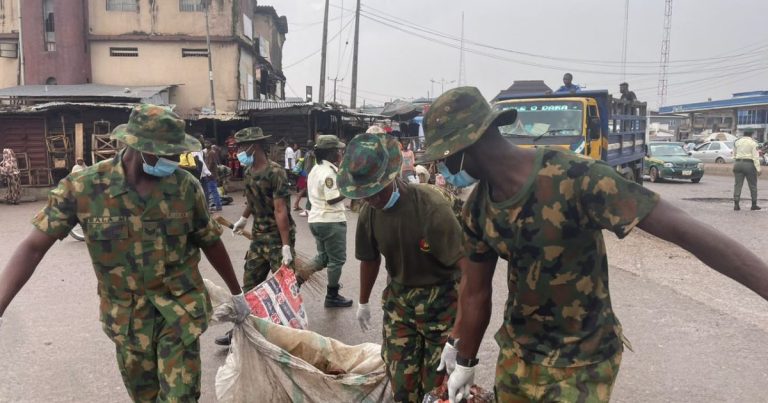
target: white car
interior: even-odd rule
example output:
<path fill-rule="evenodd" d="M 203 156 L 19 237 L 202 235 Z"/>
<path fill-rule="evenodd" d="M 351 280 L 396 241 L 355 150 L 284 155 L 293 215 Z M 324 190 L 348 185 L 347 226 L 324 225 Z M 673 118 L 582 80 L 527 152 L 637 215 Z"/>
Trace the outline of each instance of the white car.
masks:
<path fill-rule="evenodd" d="M 733 156 L 734 142 L 730 141 L 710 141 L 698 146 L 691 152 L 691 156 L 697 158 L 706 163 L 732 163 L 734 160 Z"/>

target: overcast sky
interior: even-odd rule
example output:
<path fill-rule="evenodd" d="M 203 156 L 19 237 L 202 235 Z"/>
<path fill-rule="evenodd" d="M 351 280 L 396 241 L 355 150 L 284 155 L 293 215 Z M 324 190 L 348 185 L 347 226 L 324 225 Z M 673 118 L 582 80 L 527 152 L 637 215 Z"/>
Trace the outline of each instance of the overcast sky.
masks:
<path fill-rule="evenodd" d="M 363 0 L 360 34 L 358 103 L 379 104 L 392 99 L 426 97 L 430 90 L 440 94 L 442 84 L 430 81 L 446 80 L 445 89 L 455 86 L 459 76 L 461 17 L 464 12 L 465 72 L 462 83 L 479 87 L 488 100 L 517 80 L 543 79 L 553 90 L 560 86 L 563 72 L 571 71 L 575 82 L 590 89 L 608 89 L 616 93 L 622 78 L 621 60 L 624 26 L 624 0 L 550 0 L 528 1 L 500 0 Z M 734 92 L 768 89 L 768 2 L 761 0 L 675 0 L 673 4 L 667 105 L 727 98 Z M 285 95 L 304 97 L 305 85 L 312 85 L 318 98 L 323 9 L 324 0 L 259 1 L 259 5 L 273 5 L 280 14 L 288 17 L 289 31 L 284 48 L 284 70 L 288 83 Z M 657 89 L 665 4 L 664 0 L 630 0 L 626 79 L 639 98 L 655 108 L 658 104 Z M 329 30 L 327 76 L 340 78 L 336 95 L 341 103 L 349 104 L 355 1 L 351 0 L 331 0 Z M 332 100 L 333 81 L 326 81 L 326 100 Z"/>

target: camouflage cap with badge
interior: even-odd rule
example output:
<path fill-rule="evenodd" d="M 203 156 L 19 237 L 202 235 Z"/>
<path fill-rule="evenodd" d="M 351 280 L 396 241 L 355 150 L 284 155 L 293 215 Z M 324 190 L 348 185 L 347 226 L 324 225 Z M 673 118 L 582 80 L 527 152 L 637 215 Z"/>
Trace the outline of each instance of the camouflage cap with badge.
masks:
<path fill-rule="evenodd" d="M 271 135 L 265 135 L 260 127 L 249 127 L 240 130 L 236 132 L 234 137 L 237 144 L 257 142 L 271 137 Z"/>
<path fill-rule="evenodd" d="M 350 142 L 339 169 L 337 177 L 340 193 L 349 199 L 360 199 L 369 197 L 378 193 L 399 176 L 402 163 L 402 155 L 399 150 L 397 141 L 389 135 L 367 133 L 357 135 Z"/>
<path fill-rule="evenodd" d="M 493 110 L 476 87 L 459 87 L 446 92 L 435 100 L 423 120 L 426 148 L 424 155 L 419 159 L 418 163 L 424 163 L 446 158 L 474 144 L 486 131 L 490 126 L 505 126 L 515 122 L 517 115 L 516 109 L 498 110 Z"/>
<path fill-rule="evenodd" d="M 333 135 L 319 135 L 317 138 L 317 142 L 314 147 L 316 150 L 325 149 L 334 149 L 345 148 L 346 144 L 340 140 L 337 136 Z"/>
<path fill-rule="evenodd" d="M 142 153 L 157 155 L 175 155 L 183 153 L 200 151 L 203 147 L 198 140 L 185 132 L 185 122 L 175 113 L 166 107 L 149 104 L 142 104 L 133 108 L 127 124 L 118 125 L 112 132 L 110 138 L 117 140 Z"/>

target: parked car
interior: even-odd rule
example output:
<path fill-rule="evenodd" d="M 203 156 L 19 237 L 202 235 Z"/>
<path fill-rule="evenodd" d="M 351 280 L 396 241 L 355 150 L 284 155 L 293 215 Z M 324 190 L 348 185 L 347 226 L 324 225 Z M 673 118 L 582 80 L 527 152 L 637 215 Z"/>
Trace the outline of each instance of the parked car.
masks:
<path fill-rule="evenodd" d="M 730 141 L 709 141 L 695 148 L 692 152 L 692 156 L 699 159 L 704 162 L 725 163 L 732 163 L 734 159 L 733 156 L 734 142 Z"/>
<path fill-rule="evenodd" d="M 690 180 L 694 183 L 700 183 L 704 173 L 702 161 L 689 155 L 685 150 L 682 143 L 658 142 L 650 142 L 647 154 L 645 158 L 644 169 L 645 173 L 649 176 L 651 182 L 656 182 L 666 179 L 679 179 Z"/>

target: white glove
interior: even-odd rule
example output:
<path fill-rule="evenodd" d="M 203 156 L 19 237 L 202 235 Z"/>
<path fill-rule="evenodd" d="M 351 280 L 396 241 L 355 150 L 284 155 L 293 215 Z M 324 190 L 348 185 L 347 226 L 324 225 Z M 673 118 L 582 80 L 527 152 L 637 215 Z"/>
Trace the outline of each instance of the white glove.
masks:
<path fill-rule="evenodd" d="M 238 234 L 244 229 L 248 219 L 245 217 L 241 217 L 233 226 L 232 231 L 232 235 L 234 236 Z"/>
<path fill-rule="evenodd" d="M 232 299 L 236 315 L 236 322 L 239 323 L 243 322 L 251 313 L 251 309 L 245 297 L 244 292 L 240 294 L 232 296 Z"/>
<path fill-rule="evenodd" d="M 439 365 L 437 369 L 438 371 L 445 370 L 449 376 L 454 370 L 456 366 L 457 349 L 450 344 L 451 343 L 446 342 L 441 354 L 441 357 Z"/>
<path fill-rule="evenodd" d="M 475 371 L 475 367 L 465 367 L 457 364 L 454 370 L 450 376 L 447 384 L 450 403 L 457 403 L 466 398 L 469 398 L 471 385 L 474 383 Z"/>
<path fill-rule="evenodd" d="M 363 331 L 368 331 L 371 326 L 370 321 L 371 323 L 371 315 L 369 303 L 364 303 L 366 304 L 359 303 L 357 313 L 356 315 L 359 322 L 360 326 Z"/>
<path fill-rule="evenodd" d="M 291 247 L 288 245 L 283 245 L 282 248 L 282 263 L 283 265 L 287 265 L 291 263 L 293 261 L 293 257 L 291 251 Z"/>

